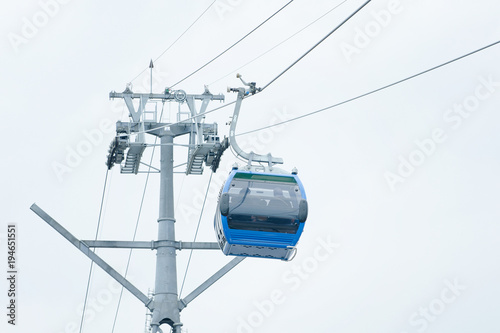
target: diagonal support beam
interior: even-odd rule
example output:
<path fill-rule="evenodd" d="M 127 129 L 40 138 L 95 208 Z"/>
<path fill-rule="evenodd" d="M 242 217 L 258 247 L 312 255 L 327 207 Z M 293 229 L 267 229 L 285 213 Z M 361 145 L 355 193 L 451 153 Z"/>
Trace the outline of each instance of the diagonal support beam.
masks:
<path fill-rule="evenodd" d="M 245 259 L 245 257 L 236 257 L 232 260 L 213 275 L 187 296 L 179 301 L 179 310 L 183 309 L 192 301 L 204 291 L 217 281 L 232 269 Z"/>
<path fill-rule="evenodd" d="M 58 232 L 106 272 L 142 302 L 148 309 L 153 310 L 151 299 L 150 299 L 120 274 L 96 254 L 83 242 L 79 240 L 44 211 L 34 203 L 30 208 L 30 209 Z"/>

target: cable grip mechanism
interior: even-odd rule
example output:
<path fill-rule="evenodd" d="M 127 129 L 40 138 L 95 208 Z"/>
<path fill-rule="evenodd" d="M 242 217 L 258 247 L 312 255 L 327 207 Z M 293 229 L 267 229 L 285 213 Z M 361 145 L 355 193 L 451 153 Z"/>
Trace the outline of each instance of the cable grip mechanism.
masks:
<path fill-rule="evenodd" d="M 252 95 L 253 95 L 262 90 L 262 88 L 257 88 L 256 86 L 256 82 L 252 82 L 248 83 L 247 82 L 243 80 L 242 75 L 238 73 L 236 76 L 236 77 L 240 79 L 243 84 L 249 88 L 245 89 L 244 95 L 246 96 L 251 94 Z M 230 92 L 239 92 L 239 88 L 230 88 L 228 87 L 227 91 Z"/>

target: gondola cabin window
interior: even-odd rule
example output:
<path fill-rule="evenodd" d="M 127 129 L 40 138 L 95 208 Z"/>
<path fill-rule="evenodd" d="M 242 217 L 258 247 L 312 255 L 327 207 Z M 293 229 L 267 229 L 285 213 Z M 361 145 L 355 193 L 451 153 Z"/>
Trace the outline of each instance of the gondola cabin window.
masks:
<path fill-rule="evenodd" d="M 293 234 L 297 232 L 299 222 L 297 217 L 299 212 L 299 201 L 301 197 L 300 189 L 297 183 L 293 177 L 274 176 L 270 175 L 240 174 L 236 174 L 231 183 L 228 191 L 229 195 L 229 212 L 227 218 L 229 228 L 233 229 L 287 233 Z"/>

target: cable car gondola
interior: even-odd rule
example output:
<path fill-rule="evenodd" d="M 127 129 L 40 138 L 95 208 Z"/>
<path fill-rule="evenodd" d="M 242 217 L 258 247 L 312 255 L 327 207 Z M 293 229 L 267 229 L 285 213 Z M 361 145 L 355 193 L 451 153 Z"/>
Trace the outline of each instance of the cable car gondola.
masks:
<path fill-rule="evenodd" d="M 260 155 L 253 152 L 247 153 L 240 148 L 235 139 L 235 130 L 242 102 L 245 96 L 261 91 L 254 82 L 246 83 L 239 74 L 237 76 L 248 89 L 242 88 L 228 88 L 228 91 L 238 92 L 229 134 L 229 144 L 236 156 L 247 161 L 247 165 L 241 170 L 234 166 L 221 191 L 214 220 L 214 225 L 218 242 L 223 253 L 227 255 L 273 258 L 285 260 L 291 260 L 296 252 L 296 245 L 303 231 L 308 211 L 306 195 L 302 184 L 295 169 L 290 175 L 272 165 L 277 164 L 282 164 L 283 160 L 270 154 Z"/>
<path fill-rule="evenodd" d="M 229 255 L 274 258 L 285 260 L 290 260 L 294 255 L 296 250 L 295 246 L 302 234 L 307 216 L 307 206 L 306 195 L 302 183 L 296 174 L 284 174 L 278 173 L 245 171 L 236 169 L 231 172 L 220 194 L 214 223 L 218 242 L 224 254 Z"/>

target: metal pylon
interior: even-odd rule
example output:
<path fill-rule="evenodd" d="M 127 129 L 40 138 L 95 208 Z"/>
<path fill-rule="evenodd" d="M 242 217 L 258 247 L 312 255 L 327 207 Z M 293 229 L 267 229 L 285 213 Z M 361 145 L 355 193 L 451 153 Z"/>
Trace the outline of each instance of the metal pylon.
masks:
<path fill-rule="evenodd" d="M 31 208 L 34 212 L 99 266 L 144 304 L 152 314 L 150 326 L 152 333 L 162 333 L 161 325 L 169 324 L 173 333 L 181 333 L 180 311 L 205 290 L 242 261 L 244 257 L 238 257 L 233 259 L 183 299 L 179 299 L 177 287 L 176 251 L 183 249 L 201 249 L 220 250 L 217 242 L 185 242 L 175 241 L 175 225 L 173 183 L 174 168 L 173 163 L 173 152 L 174 138 L 181 135 L 190 134 L 190 151 L 199 155 L 202 149 L 206 154 L 205 163 L 211 164 L 212 170 L 216 169 L 222 153 L 227 146 L 221 145 L 217 136 L 217 124 L 209 124 L 201 123 L 202 118 L 201 114 L 211 100 L 224 100 L 224 95 L 212 95 L 205 87 L 205 93 L 198 95 L 188 95 L 183 90 L 171 91 L 167 89 L 162 94 L 150 94 L 133 93 L 129 87 L 122 93 L 110 92 L 110 98 L 123 98 L 129 110 L 131 123 L 117 122 L 117 136 L 112 142 L 106 164 L 108 169 L 123 162 L 125 151 L 135 149 L 148 146 L 143 138 L 146 133 L 159 137 L 161 144 L 160 173 L 160 196 L 158 226 L 158 239 L 154 241 L 115 241 L 79 240 L 34 203 Z M 108 248 L 125 248 L 157 250 L 155 286 L 154 298 L 143 293 L 90 249 L 99 247 Z M 146 103 L 151 100 L 186 102 L 191 111 L 192 119 L 176 123 L 164 123 L 144 119 L 143 114 Z M 142 150 L 135 156 L 133 172 L 121 172 L 137 174 Z M 196 112 L 194 100 L 202 100 L 201 113 Z M 136 134 L 139 140 L 131 143 L 129 137 Z M 134 107 L 133 99 L 140 99 L 138 108 Z M 208 149 L 211 144 L 214 149 Z"/>

